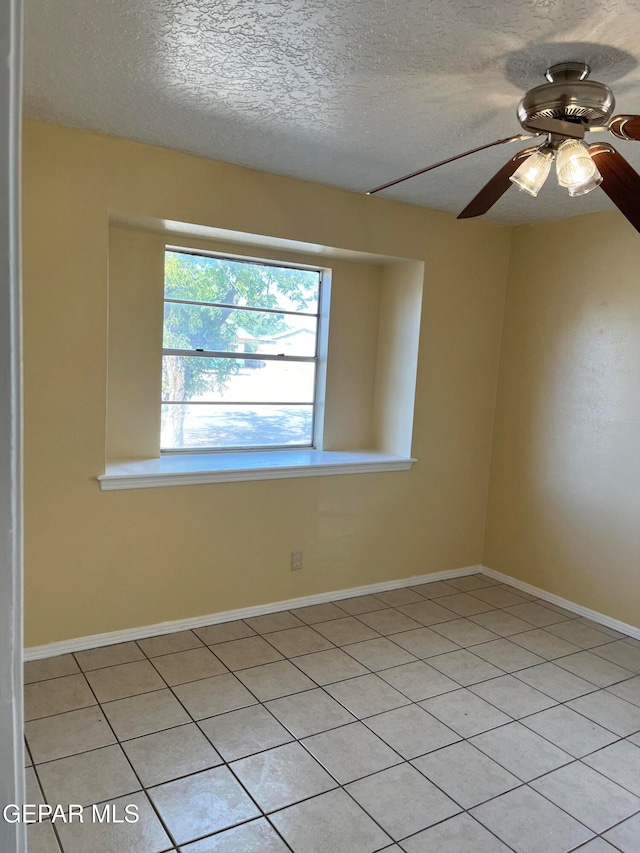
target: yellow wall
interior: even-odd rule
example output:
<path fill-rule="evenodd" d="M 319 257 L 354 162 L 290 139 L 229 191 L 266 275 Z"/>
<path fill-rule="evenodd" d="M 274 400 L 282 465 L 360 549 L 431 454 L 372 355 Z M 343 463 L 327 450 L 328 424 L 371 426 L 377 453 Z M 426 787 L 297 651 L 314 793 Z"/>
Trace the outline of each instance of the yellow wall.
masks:
<path fill-rule="evenodd" d="M 407 457 L 411 455 L 412 434 L 406 422 L 413 423 L 417 361 L 415 355 L 419 349 L 423 273 L 415 263 L 406 262 L 383 268 L 380 299 L 374 405 L 374 447 Z"/>
<path fill-rule="evenodd" d="M 638 627 L 640 624 L 640 237 L 617 211 L 515 228 L 513 234 L 496 414 L 484 564 Z"/>
<path fill-rule="evenodd" d="M 162 358 L 164 242 L 159 235 L 131 229 L 109 228 L 108 286 L 107 393 L 106 428 L 106 458 L 110 460 L 142 459 L 158 456 L 160 447 L 161 419 L 158 402 L 162 395 Z"/>
<path fill-rule="evenodd" d="M 510 231 L 480 222 L 458 222 L 450 215 L 209 161 L 174 152 L 28 120 L 24 136 L 24 212 L 26 645 L 33 645 L 479 563 L 481 559 L 498 359 Z M 423 261 L 425 268 L 412 452 L 420 461 L 408 472 L 101 492 L 94 478 L 103 472 L 106 454 L 109 216 L 113 212 L 202 225 Z M 290 573 L 289 551 L 303 548 L 306 568 Z"/>

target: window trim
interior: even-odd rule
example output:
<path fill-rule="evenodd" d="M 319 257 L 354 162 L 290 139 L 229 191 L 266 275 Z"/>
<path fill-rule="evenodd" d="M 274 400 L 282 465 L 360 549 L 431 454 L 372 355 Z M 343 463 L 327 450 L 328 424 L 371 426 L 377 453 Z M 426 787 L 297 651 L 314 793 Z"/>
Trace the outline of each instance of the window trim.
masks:
<path fill-rule="evenodd" d="M 164 302 L 179 304 L 184 304 L 207 307 L 213 307 L 228 308 L 251 311 L 262 313 L 288 314 L 296 316 L 307 316 L 317 318 L 318 315 L 310 312 L 292 311 L 287 309 L 267 308 L 263 308 L 243 305 L 242 306 L 231 305 L 227 303 L 217 303 L 164 297 Z M 317 270 L 320 274 L 323 271 Z"/>
<path fill-rule="evenodd" d="M 412 457 L 403 457 L 373 450 L 353 451 L 321 451 L 308 448 L 267 450 L 245 452 L 185 454 L 167 454 L 153 459 L 107 462 L 105 474 L 97 477 L 101 491 L 109 491 L 174 486 L 179 486 L 278 479 L 288 479 L 335 475 L 409 471 L 417 460 Z"/>
<path fill-rule="evenodd" d="M 258 351 L 250 353 L 242 351 L 235 352 L 227 351 L 210 351 L 202 349 L 189 350 L 181 349 L 163 348 L 163 355 L 173 355 L 193 357 L 241 359 L 252 360 L 257 358 L 267 360 L 305 362 L 317 362 L 317 356 L 292 356 L 264 353 Z M 188 404 L 192 401 L 171 401 Z"/>
<path fill-rule="evenodd" d="M 292 356 L 263 353 L 228 352 L 224 351 L 189 350 L 162 348 L 162 357 L 169 355 L 192 357 L 242 359 L 253 359 L 315 363 L 313 402 L 287 405 L 299 405 L 312 406 L 311 440 L 309 444 L 263 445 L 252 445 L 245 447 L 206 447 L 160 448 L 160 457 L 166 456 L 195 454 L 205 456 L 224 454 L 268 453 L 272 451 L 300 450 L 321 451 L 324 429 L 324 422 L 331 273 L 330 269 L 309 264 L 267 260 L 259 258 L 181 247 L 165 243 L 164 258 L 168 252 L 199 257 L 212 258 L 273 268 L 292 269 L 318 273 L 318 289 L 317 312 L 298 312 L 285 309 L 230 305 L 226 303 L 203 302 L 164 297 L 164 279 L 163 280 L 163 303 L 200 305 L 206 307 L 236 308 L 242 310 L 312 317 L 316 318 L 315 356 Z M 165 401 L 161 395 L 160 405 L 194 405 L 188 401 Z M 286 405 L 273 402 L 269 405 Z"/>

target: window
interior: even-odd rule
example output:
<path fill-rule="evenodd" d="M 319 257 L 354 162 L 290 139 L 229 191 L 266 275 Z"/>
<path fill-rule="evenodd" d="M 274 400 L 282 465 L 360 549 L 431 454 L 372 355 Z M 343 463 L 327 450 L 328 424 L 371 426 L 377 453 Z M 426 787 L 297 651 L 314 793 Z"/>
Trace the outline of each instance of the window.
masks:
<path fill-rule="evenodd" d="M 168 249 L 165 253 L 162 428 L 161 447 L 163 451 L 231 450 L 294 447 L 313 447 L 319 356 L 319 312 L 322 274 L 320 270 Z"/>
<path fill-rule="evenodd" d="M 179 224 L 169 237 L 166 221 L 128 218 L 109 224 L 109 361 L 105 473 L 98 476 L 101 490 L 113 490 L 409 470 L 414 462 L 411 453 L 415 385 L 425 269 L 424 262 L 194 225 Z M 299 381 L 276 386 L 277 395 L 266 395 L 269 369 L 308 369 L 313 368 L 312 388 L 303 397 Z M 161 342 L 165 294 L 166 306 L 164 376 Z M 242 395 L 243 382 L 260 391 L 261 397 Z M 255 328 L 249 325 L 267 314 L 270 325 Z M 260 419 L 270 408 L 282 411 L 279 418 Z M 224 431 L 217 426 L 232 415 L 234 423 Z M 291 436 L 291 431 L 304 417 L 304 428 Z M 331 323 L 331 364 L 328 359 L 329 319 Z M 245 360 L 266 364 L 259 367 L 245 365 Z M 166 294 L 161 280 L 166 262 Z M 239 335 L 238 328 L 253 335 Z"/>

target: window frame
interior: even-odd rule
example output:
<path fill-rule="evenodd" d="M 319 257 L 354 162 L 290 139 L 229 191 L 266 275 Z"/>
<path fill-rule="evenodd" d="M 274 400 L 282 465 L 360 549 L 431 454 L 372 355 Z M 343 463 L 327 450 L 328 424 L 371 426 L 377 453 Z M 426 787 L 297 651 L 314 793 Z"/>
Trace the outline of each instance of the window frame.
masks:
<path fill-rule="evenodd" d="M 200 358 L 252 359 L 269 360 L 282 362 L 313 363 L 315 367 L 313 400 L 310 404 L 312 409 L 311 440 L 309 444 L 250 445 L 245 447 L 222 447 L 202 446 L 178 448 L 160 448 L 160 456 L 195 454 L 209 455 L 235 453 L 264 453 L 284 451 L 308 451 L 323 450 L 322 441 L 324 429 L 324 408 L 325 398 L 331 275 L 331 269 L 309 264 L 281 261 L 227 253 L 188 248 L 171 244 L 165 244 L 163 258 L 169 252 L 200 257 L 220 259 L 248 265 L 300 270 L 318 273 L 318 289 L 317 312 L 300 312 L 283 309 L 248 306 L 231 306 L 227 304 L 168 298 L 164 295 L 165 279 L 163 273 L 163 308 L 166 303 L 194 305 L 215 308 L 219 307 L 268 313 L 315 317 L 316 323 L 315 356 L 278 355 L 270 353 L 256 353 L 178 349 L 164 347 L 164 318 L 162 357 L 169 355 Z M 166 403 L 161 392 L 160 408 L 164 405 L 179 405 L 178 401 Z M 267 405 L 290 405 L 276 402 Z M 195 405 L 185 401 L 182 405 Z M 236 405 L 251 405 L 248 403 L 239 403 Z"/>

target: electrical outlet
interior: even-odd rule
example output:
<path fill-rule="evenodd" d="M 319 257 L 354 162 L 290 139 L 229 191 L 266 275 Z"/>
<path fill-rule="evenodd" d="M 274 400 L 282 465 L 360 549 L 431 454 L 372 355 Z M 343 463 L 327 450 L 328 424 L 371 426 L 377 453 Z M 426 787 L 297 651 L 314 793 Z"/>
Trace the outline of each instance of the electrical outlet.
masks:
<path fill-rule="evenodd" d="M 296 550 L 291 552 L 291 571 L 301 570 L 303 567 L 303 554 L 302 550 Z"/>

